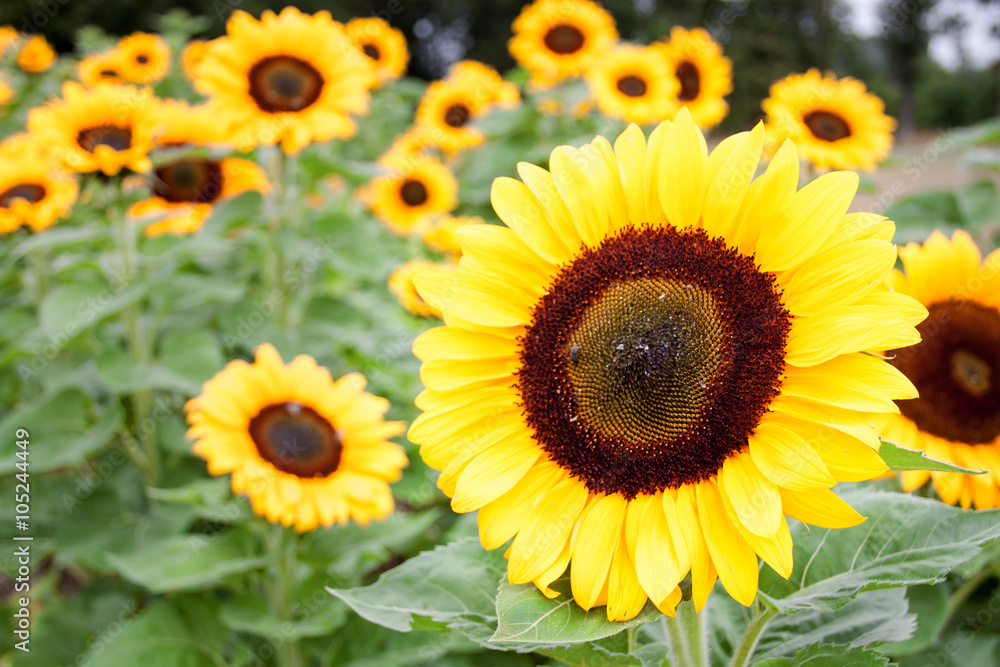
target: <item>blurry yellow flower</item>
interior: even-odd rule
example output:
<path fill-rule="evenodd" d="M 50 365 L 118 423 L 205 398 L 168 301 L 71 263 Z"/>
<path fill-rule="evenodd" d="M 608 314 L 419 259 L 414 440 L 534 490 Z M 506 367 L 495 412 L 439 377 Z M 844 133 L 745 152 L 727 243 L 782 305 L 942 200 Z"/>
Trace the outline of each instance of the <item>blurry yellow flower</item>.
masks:
<path fill-rule="evenodd" d="M 416 112 L 416 124 L 425 130 L 435 143 L 448 153 L 452 153 L 478 145 L 483 141 L 483 134 L 469 125 L 476 115 L 485 108 L 488 103 L 477 90 L 474 82 L 468 79 L 448 79 L 434 82 L 428 86 Z"/>
<path fill-rule="evenodd" d="M 445 213 L 454 209 L 457 204 L 458 183 L 449 169 L 439 162 L 429 160 L 418 163 L 408 169 L 377 177 L 359 192 L 372 208 L 373 212 L 398 234 L 408 235 L 419 222 L 428 215 Z"/>
<path fill-rule="evenodd" d="M 404 170 L 412 168 L 416 163 L 427 160 L 436 160 L 439 147 L 433 137 L 434 132 L 426 127 L 420 126 L 413 126 L 402 134 L 397 136 L 390 147 L 379 159 L 379 163 L 398 169 Z"/>
<path fill-rule="evenodd" d="M 11 136 L 0 145 L 0 233 L 9 233 L 24 225 L 36 232 L 46 229 L 70 211 L 77 197 L 78 187 L 73 177 L 59 170 L 49 154 L 34 138 L 26 134 Z"/>
<path fill-rule="evenodd" d="M 328 370 L 317 365 L 313 358 L 302 354 L 286 365 L 272 345 L 264 344 L 257 348 L 255 362 L 233 361 L 204 385 L 202 394 L 188 402 L 186 410 L 194 452 L 206 460 L 210 475 L 232 474 L 232 491 L 247 495 L 255 512 L 274 522 L 305 532 L 321 526 L 344 525 L 351 519 L 361 524 L 391 515 L 394 505 L 389 483 L 397 480 L 408 462 L 402 447 L 387 440 L 403 432 L 404 423 L 383 421 L 390 402 L 364 391 L 366 379 L 356 372 L 334 381 Z"/>
<path fill-rule="evenodd" d="M 183 72 L 187 78 L 193 80 L 195 77 L 195 72 L 198 65 L 204 58 L 208 52 L 210 47 L 209 43 L 201 40 L 193 40 L 185 46 L 181 56 L 181 63 Z"/>
<path fill-rule="evenodd" d="M 122 73 L 123 69 L 120 54 L 114 51 L 91 56 L 81 60 L 78 66 L 78 75 L 80 80 L 85 86 L 90 87 L 104 83 L 114 83 L 118 84 L 127 83 Z"/>
<path fill-rule="evenodd" d="M 405 309 L 415 315 L 422 317 L 441 317 L 441 311 L 427 303 L 417 292 L 413 280 L 419 274 L 428 270 L 440 270 L 453 268 L 446 265 L 422 260 L 415 260 L 407 263 L 394 270 L 387 281 L 390 292 L 394 294 Z"/>
<path fill-rule="evenodd" d="M 18 38 L 18 32 L 10 25 L 0 26 L 0 56 L 5 52 L 7 48 L 14 44 Z"/>
<path fill-rule="evenodd" d="M 171 52 L 165 41 L 159 35 L 137 32 L 120 40 L 113 52 L 120 57 L 121 73 L 127 80 L 137 83 L 153 83 L 160 80 L 166 75 L 170 68 Z"/>
<path fill-rule="evenodd" d="M 711 128 L 718 124 L 728 113 L 728 105 L 723 98 L 732 91 L 731 61 L 723 55 L 720 47 L 704 29 L 698 28 L 688 31 L 680 27 L 674 27 L 671 31 L 670 40 L 665 44 L 658 44 L 653 47 L 661 49 L 667 61 L 668 68 L 674 75 L 679 85 L 668 117 L 672 119 L 681 108 L 686 106 L 696 124 L 704 128 Z"/>
<path fill-rule="evenodd" d="M 510 107 L 515 106 L 520 100 L 520 94 L 516 85 L 503 79 L 496 69 L 477 61 L 471 60 L 463 60 L 453 65 L 450 69 L 447 79 L 465 81 L 476 97 L 482 100 L 483 106 L 491 106 Z"/>
<path fill-rule="evenodd" d="M 0 78 L 0 105 L 6 105 L 14 98 L 14 90 L 6 79 Z"/>
<path fill-rule="evenodd" d="M 422 230 L 421 235 L 424 243 L 434 250 L 459 256 L 461 255 L 460 237 L 458 230 L 469 225 L 479 225 L 486 224 L 479 216 L 458 216 L 444 215 L 428 221 Z"/>
<path fill-rule="evenodd" d="M 601 112 L 609 116 L 640 124 L 663 121 L 671 117 L 671 104 L 679 88 L 660 50 L 655 47 L 640 47 L 622 44 L 609 51 L 587 72 L 586 77 L 596 103 Z"/>
<path fill-rule="evenodd" d="M 409 57 L 406 40 L 402 32 L 393 28 L 381 18 L 372 17 L 368 18 L 355 18 L 348 22 L 345 27 L 348 35 L 354 43 L 372 62 L 379 81 L 384 82 L 398 78 L 405 73 Z"/>
<path fill-rule="evenodd" d="M 24 71 L 30 73 L 39 73 L 48 69 L 54 61 L 56 56 L 55 52 L 42 35 L 35 35 L 30 38 L 26 44 L 21 50 L 17 58 L 17 65 Z"/>

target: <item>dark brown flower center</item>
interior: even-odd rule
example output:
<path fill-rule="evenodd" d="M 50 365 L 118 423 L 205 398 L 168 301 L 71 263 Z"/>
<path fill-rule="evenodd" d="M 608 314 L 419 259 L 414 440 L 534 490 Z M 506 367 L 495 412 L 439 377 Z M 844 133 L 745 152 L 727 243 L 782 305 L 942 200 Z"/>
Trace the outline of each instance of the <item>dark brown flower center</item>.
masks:
<path fill-rule="evenodd" d="M 585 36 L 576 26 L 565 24 L 558 24 L 547 31 L 543 39 L 545 46 L 551 51 L 560 55 L 568 55 L 577 52 L 584 46 L 585 40 Z"/>
<path fill-rule="evenodd" d="M 752 260 L 701 231 L 644 228 L 629 228 L 563 267 L 533 313 L 533 319 L 521 342 L 518 382 L 525 419 L 548 454 L 596 493 L 619 493 L 629 498 L 713 477 L 728 457 L 746 447 L 748 437 L 779 390 L 790 317 L 783 306 L 772 274 L 760 273 Z"/>
<path fill-rule="evenodd" d="M 76 140 L 78 144 L 83 150 L 92 153 L 101 145 L 105 145 L 116 151 L 125 151 L 131 147 L 132 133 L 131 127 L 108 124 L 83 129 L 78 132 Z"/>
<path fill-rule="evenodd" d="M 698 97 L 700 90 L 700 74 L 697 66 L 693 63 L 689 61 L 680 62 L 675 70 L 675 74 L 680 84 L 681 91 L 678 95 L 678 100 L 683 101 L 690 101 L 694 100 Z"/>
<path fill-rule="evenodd" d="M 298 112 L 312 105 L 320 97 L 325 81 L 316 69 L 305 61 L 289 56 L 275 56 L 266 58 L 256 63 L 249 71 L 249 93 L 261 110 L 269 113 Z"/>
<path fill-rule="evenodd" d="M 917 327 L 922 339 L 918 345 L 894 351 L 891 362 L 912 381 L 919 393 L 919 398 L 897 401 L 902 415 L 914 422 L 920 430 L 951 441 L 973 444 L 989 443 L 1000 437 L 1000 311 L 971 300 L 953 299 L 928 306 L 929 317 Z"/>
<path fill-rule="evenodd" d="M 261 457 L 279 470 L 303 478 L 324 477 L 336 471 L 341 459 L 343 445 L 342 436 L 329 421 L 313 409 L 296 402 L 287 402 L 265 406 L 249 423 L 248 432 Z"/>
<path fill-rule="evenodd" d="M 849 125 L 842 117 L 831 112 L 819 110 L 808 113 L 803 117 L 803 121 L 815 137 L 822 140 L 831 142 L 850 137 L 852 133 Z"/>
<path fill-rule="evenodd" d="M 149 59 L 148 55 L 144 54 L 138 54 L 135 59 L 139 64 L 143 64 L 143 65 L 148 63 L 150 59 Z"/>
<path fill-rule="evenodd" d="M 641 97 L 647 93 L 647 84 L 642 78 L 632 75 L 628 75 L 618 80 L 617 85 L 617 89 L 624 95 L 632 97 Z"/>
<path fill-rule="evenodd" d="M 46 188 L 42 184 L 28 183 L 22 183 L 9 188 L 0 194 L 0 208 L 11 208 L 15 200 L 23 200 L 32 204 L 37 203 L 43 200 L 47 193 Z"/>
<path fill-rule="evenodd" d="M 447 125 L 456 128 L 461 128 L 467 123 L 471 115 L 470 109 L 467 105 L 460 103 L 455 103 L 446 108 L 444 115 L 444 120 Z"/>
<path fill-rule="evenodd" d="M 99 76 L 103 78 L 118 78 L 118 72 L 112 69 L 104 69 L 99 72 Z"/>
<path fill-rule="evenodd" d="M 374 61 L 379 61 L 381 57 L 381 53 L 378 47 L 371 43 L 366 43 L 362 45 L 362 49 L 365 55 L 369 58 Z"/>
<path fill-rule="evenodd" d="M 424 204 L 428 198 L 428 193 L 425 185 L 421 181 L 411 179 L 403 182 L 400 187 L 400 196 L 404 202 L 409 206 L 416 207 Z"/>
<path fill-rule="evenodd" d="M 183 159 L 176 162 L 161 166 L 156 169 L 153 184 L 153 190 L 156 195 L 170 202 L 190 202 L 209 203 L 218 199 L 222 192 L 224 179 L 221 165 L 215 161 L 204 159 Z"/>

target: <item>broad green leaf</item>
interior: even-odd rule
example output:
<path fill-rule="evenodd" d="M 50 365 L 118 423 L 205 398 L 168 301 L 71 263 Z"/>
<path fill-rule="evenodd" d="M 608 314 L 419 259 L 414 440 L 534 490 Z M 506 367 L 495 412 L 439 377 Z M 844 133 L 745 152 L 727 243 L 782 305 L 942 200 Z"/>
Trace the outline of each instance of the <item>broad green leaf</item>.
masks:
<path fill-rule="evenodd" d="M 268 556 L 255 555 L 252 536 L 237 529 L 232 529 L 220 535 L 214 536 L 194 534 L 176 535 L 151 544 L 139 550 L 127 554 L 107 555 L 107 561 L 125 578 L 156 593 L 207 588 L 222 583 L 227 577 L 261 567 L 270 561 Z"/>
<path fill-rule="evenodd" d="M 21 241 L 14 249 L 9 258 L 12 261 L 29 253 L 34 252 L 44 253 L 59 248 L 77 248 L 82 244 L 94 240 L 106 237 L 108 233 L 107 228 L 101 225 L 89 225 L 85 227 L 66 227 L 58 226 L 48 230 L 43 234 L 34 234 Z"/>
<path fill-rule="evenodd" d="M 311 598 L 296 602 L 293 608 L 293 613 L 301 609 L 294 620 L 278 618 L 266 600 L 257 594 L 241 594 L 225 600 L 220 607 L 219 618 L 228 627 L 236 631 L 252 633 L 262 637 L 283 636 L 292 639 L 300 639 L 304 637 L 316 637 L 330 634 L 343 625 L 348 616 L 347 606 L 324 592 L 322 586 L 318 585 L 312 591 L 323 595 L 323 599 L 313 606 Z"/>
<path fill-rule="evenodd" d="M 939 642 L 927 647 L 911 659 L 905 656 L 901 662 L 902 667 L 996 667 L 1000 662 L 1000 636 L 965 631 L 947 635 Z"/>
<path fill-rule="evenodd" d="M 967 474 L 984 474 L 985 470 L 975 470 L 965 468 L 928 457 L 924 451 L 908 449 L 882 439 L 879 454 L 892 471 L 926 470 L 940 472 L 951 472 Z"/>
<path fill-rule="evenodd" d="M 917 625 L 915 633 L 911 638 L 882 647 L 883 652 L 895 656 L 909 654 L 920 651 L 933 642 L 948 617 L 948 609 L 949 591 L 946 585 L 921 585 L 909 587 L 906 592 L 910 612 L 915 616 Z"/>
<path fill-rule="evenodd" d="M 598 640 L 618 633 L 628 628 L 640 625 L 660 616 L 660 612 L 650 603 L 632 620 L 621 622 L 607 621 L 606 607 L 598 607 L 586 612 L 575 602 L 570 590 L 569 577 L 562 577 L 550 586 L 561 594 L 556 599 L 548 599 L 532 584 L 512 585 L 505 581 L 501 582 L 497 597 L 498 628 L 492 639 L 494 641 L 533 645 L 572 644 Z"/>
<path fill-rule="evenodd" d="M 179 332 L 164 339 L 160 355 L 160 365 L 197 385 L 202 384 L 223 368 L 225 361 L 219 341 L 211 332 L 201 330 Z"/>
<path fill-rule="evenodd" d="M 372 625 L 363 619 L 354 616 L 350 623 L 339 631 L 335 637 L 323 641 L 338 646 L 336 667 L 379 667 L 442 666 L 447 665 L 446 656 L 457 650 L 468 653 L 478 649 L 477 645 L 455 632 L 446 633 L 416 630 L 412 632 L 402 633 Z M 505 665 L 507 654 L 489 650 L 489 660 L 477 663 L 493 666 Z"/>
<path fill-rule="evenodd" d="M 201 388 L 201 384 L 160 364 L 154 363 L 138 363 L 122 348 L 108 348 L 96 360 L 97 374 L 110 390 L 120 395 L 129 394 L 149 390 L 159 389 L 177 392 L 189 396 L 198 394 Z"/>
<path fill-rule="evenodd" d="M 587 642 L 565 646 L 540 647 L 534 650 L 535 653 L 558 660 L 562 663 L 576 667 L 642 667 L 645 663 L 641 657 L 624 653 L 613 652 L 597 644 Z M 654 652 L 648 649 L 644 653 L 647 657 Z"/>
<path fill-rule="evenodd" d="M 916 617 L 908 611 L 906 592 L 903 588 L 865 592 L 840 610 L 826 612 L 812 611 L 776 616 L 767 627 L 754 654 L 754 660 L 760 660 L 795 655 L 798 651 L 816 644 L 841 644 L 856 648 L 906 639 L 912 636 L 916 627 Z"/>
<path fill-rule="evenodd" d="M 833 530 L 796 524 L 792 530 L 795 567 L 789 580 L 783 579 L 768 567 L 761 570 L 759 590 L 781 611 L 795 613 L 811 610 L 827 611 L 841 608 L 863 591 L 940 582 L 953 568 L 979 554 L 981 544 L 1000 536 L 1000 510 L 966 511 L 931 500 L 904 494 L 863 491 L 843 492 L 841 496 L 868 520 L 852 528 Z"/>
<path fill-rule="evenodd" d="M 28 471 L 35 474 L 80 463 L 109 443 L 122 425 L 123 413 L 118 405 L 108 407 L 94 419 L 87 409 L 89 398 L 79 390 L 67 389 L 20 406 L 0 422 L 0 433 L 12 434 L 0 441 L 0 475 L 18 471 L 17 463 L 24 461 L 17 456 L 18 448 L 12 435 L 20 428 L 27 428 L 29 434 L 27 450 Z"/>
<path fill-rule="evenodd" d="M 990 181 L 980 181 L 964 188 L 956 193 L 957 203 L 963 219 L 970 227 L 978 227 L 1000 220 L 1000 196 L 998 196 L 996 185 Z"/>
<path fill-rule="evenodd" d="M 362 617 L 372 622 L 400 632 L 410 632 L 421 618 L 460 631 L 474 641 L 487 642 L 493 634 L 496 622 L 496 583 L 505 572 L 506 563 L 500 550 L 487 551 L 475 540 L 469 539 L 422 553 L 383 574 L 376 583 L 368 587 L 345 590 L 328 589 L 330 593 L 342 600 Z"/>
<path fill-rule="evenodd" d="M 406 546 L 421 538 L 427 530 L 441 515 L 440 510 L 431 510 L 420 513 L 396 513 L 384 520 L 363 526 L 353 523 L 327 531 L 315 531 L 303 536 L 300 547 L 300 559 L 319 562 L 344 561 L 344 565 L 357 567 L 357 559 L 364 557 L 382 560 L 388 557 L 392 551 Z"/>
<path fill-rule="evenodd" d="M 141 284 L 104 285 L 92 282 L 78 282 L 59 285 L 52 289 L 46 296 L 40 307 L 39 319 L 43 329 L 54 337 L 72 338 L 80 333 L 89 329 L 105 318 L 122 310 L 142 297 L 145 287 Z"/>
<path fill-rule="evenodd" d="M 793 657 L 775 658 L 753 663 L 754 667 L 886 667 L 889 663 L 889 659 L 874 650 L 836 645 L 815 645 L 801 650 Z"/>

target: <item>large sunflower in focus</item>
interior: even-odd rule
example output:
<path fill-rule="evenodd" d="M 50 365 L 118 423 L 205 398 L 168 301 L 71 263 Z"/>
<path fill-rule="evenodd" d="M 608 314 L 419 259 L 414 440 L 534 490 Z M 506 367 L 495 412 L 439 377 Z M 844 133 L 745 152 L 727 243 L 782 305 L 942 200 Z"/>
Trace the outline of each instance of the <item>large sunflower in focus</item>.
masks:
<path fill-rule="evenodd" d="M 280 142 L 285 152 L 296 152 L 311 142 L 352 136 L 357 129 L 351 114 L 365 113 L 369 103 L 369 89 L 377 83 L 374 68 L 367 57 L 353 43 L 342 25 L 334 21 L 326 10 L 307 16 L 294 7 L 287 7 L 278 15 L 266 10 L 259 22 L 243 11 L 235 11 L 227 23 L 227 35 L 209 43 L 207 52 L 195 67 L 194 88 L 207 95 L 230 116 L 234 130 L 233 140 L 241 150 Z"/>
<path fill-rule="evenodd" d="M 679 87 L 659 49 L 655 47 L 639 47 L 628 45 L 621 45 L 605 54 L 588 72 L 586 77 L 598 107 L 604 114 L 639 124 L 661 121 L 676 114 L 671 102 L 678 92 Z"/>
<path fill-rule="evenodd" d="M 722 121 L 728 112 L 728 105 L 723 98 L 732 92 L 732 69 L 730 59 L 724 56 L 720 47 L 704 29 L 698 28 L 688 31 L 681 27 L 674 27 L 671 31 L 670 40 L 666 44 L 658 45 L 667 61 L 668 68 L 674 75 L 680 86 L 672 104 L 671 118 L 685 105 L 694 120 L 700 127 L 710 128 Z"/>
<path fill-rule="evenodd" d="M 249 190 L 265 191 L 269 188 L 263 171 L 255 162 L 235 157 L 215 158 L 210 155 L 180 155 L 175 159 L 168 159 L 158 164 L 150 176 L 152 196 L 133 205 L 128 213 L 137 218 L 156 217 L 163 218 L 145 226 L 146 236 L 157 236 L 165 234 L 190 234 L 201 228 L 216 206 L 229 198 Z M 222 144 L 226 126 L 220 124 L 218 110 L 208 106 L 192 107 L 185 103 L 170 100 L 160 103 L 158 146 L 176 150 L 201 146 L 210 146 Z"/>
<path fill-rule="evenodd" d="M 394 507 L 389 483 L 398 479 L 407 459 L 401 447 L 387 440 L 403 432 L 404 423 L 382 421 L 389 401 L 363 391 L 367 380 L 356 372 L 334 381 L 328 371 L 304 354 L 285 365 L 274 348 L 265 343 L 257 349 L 255 362 L 233 361 L 204 385 L 203 393 L 187 403 L 189 438 L 194 441 L 194 452 L 207 460 L 211 475 L 232 474 L 232 491 L 248 495 L 255 512 L 272 521 L 304 531 L 353 519 L 361 524 L 390 515 Z"/>
<path fill-rule="evenodd" d="M 439 162 L 426 158 L 415 163 L 411 167 L 395 170 L 391 173 L 376 178 L 359 193 L 372 208 L 373 212 L 398 234 L 408 235 L 420 221 L 430 215 L 446 213 L 454 209 L 457 204 L 458 183 L 449 169 Z"/>
<path fill-rule="evenodd" d="M 405 36 L 398 30 L 391 27 L 387 21 L 377 17 L 355 18 L 348 22 L 345 27 L 348 35 L 356 45 L 372 63 L 379 81 L 384 82 L 396 79 L 405 73 L 409 57 Z"/>
<path fill-rule="evenodd" d="M 509 51 L 516 61 L 532 73 L 532 83 L 541 86 L 549 86 L 566 77 L 581 74 L 614 44 L 618 37 L 613 17 L 600 5 L 589 0 L 538 0 L 524 7 L 512 25 L 513 35 L 508 44 Z"/>
<path fill-rule="evenodd" d="M 151 165 L 148 155 L 157 125 L 157 106 L 151 90 L 118 85 L 103 85 L 88 89 L 74 82 L 66 82 L 63 87 L 63 97 L 48 104 L 31 110 L 28 119 L 28 130 L 42 142 L 49 145 L 53 153 L 68 170 L 79 172 L 100 171 L 110 176 L 125 168 L 140 172 L 148 171 Z"/>
<path fill-rule="evenodd" d="M 463 254 L 458 272 L 425 272 L 415 279 L 422 298 L 443 311 L 445 326 L 423 333 L 414 344 L 426 388 L 416 400 L 422 413 L 408 431 L 428 466 L 442 471 L 438 483 L 459 513 L 479 510 L 480 539 L 489 550 L 508 543 L 508 580 L 534 583 L 551 598 L 549 584 L 569 567 L 573 597 L 585 609 L 606 604 L 609 620 L 634 618 L 648 599 L 671 615 L 681 596 L 678 584 L 690 571 L 695 605 L 701 609 L 717 577 L 736 600 L 747 606 L 756 598 L 759 556 L 783 577 L 792 572 L 792 543 L 785 516 L 828 528 L 854 525 L 863 519 L 829 490 L 836 482 L 870 479 L 886 472 L 876 434 L 859 411 L 897 413 L 893 399 L 917 395 L 907 378 L 881 358 L 864 352 L 917 343 L 915 326 L 927 313 L 914 299 L 879 288 L 894 262 L 893 225 L 877 217 L 846 214 L 859 180 L 855 173 L 829 173 L 798 191 L 798 158 L 791 142 L 784 145 L 763 175 L 751 182 L 764 141 L 762 126 L 722 141 L 711 154 L 688 112 L 682 109 L 674 123 L 664 122 L 647 139 L 632 125 L 611 145 L 601 137 L 579 149 L 559 146 L 550 155 L 551 172 L 526 163 L 517 165 L 523 182 L 502 177 L 493 183 L 492 204 L 506 226 L 471 226 L 460 231 Z"/>
<path fill-rule="evenodd" d="M 838 79 L 833 74 L 823 75 L 815 68 L 804 74 L 788 76 L 772 85 L 768 98 L 762 102 L 768 136 L 775 148 L 786 138 L 792 139 L 803 156 L 821 169 L 873 169 L 876 163 L 887 156 L 891 148 L 895 120 L 884 113 L 884 103 L 880 98 L 867 92 L 863 83 L 850 77 Z"/>
<path fill-rule="evenodd" d="M 59 170 L 46 150 L 29 135 L 11 136 L 0 145 L 0 234 L 10 233 L 24 225 L 35 232 L 46 229 L 70 211 L 77 198 L 78 185 L 71 176 Z"/>
<path fill-rule="evenodd" d="M 906 274 L 894 271 L 891 281 L 894 290 L 919 300 L 929 310 L 929 317 L 917 327 L 923 337 L 919 345 L 887 353 L 891 363 L 915 383 L 920 398 L 898 401 L 901 414 L 874 415 L 872 422 L 887 439 L 907 447 L 925 451 L 930 457 L 970 468 L 987 470 L 983 475 L 913 471 L 901 473 L 904 487 L 908 492 L 924 484 L 930 477 L 943 502 L 982 509 L 1000 507 L 1000 250 L 991 254 L 981 266 L 981 253 L 967 233 L 957 230 L 951 241 L 935 231 L 923 246 L 911 242 L 899 251 Z"/>

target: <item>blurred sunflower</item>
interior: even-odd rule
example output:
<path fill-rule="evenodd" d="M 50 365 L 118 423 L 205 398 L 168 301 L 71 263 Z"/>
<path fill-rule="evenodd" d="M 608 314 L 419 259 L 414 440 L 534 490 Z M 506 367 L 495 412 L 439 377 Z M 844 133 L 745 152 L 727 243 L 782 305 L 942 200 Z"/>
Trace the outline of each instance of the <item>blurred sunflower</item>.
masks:
<path fill-rule="evenodd" d="M 629 45 L 619 45 L 602 56 L 599 62 L 588 70 L 586 78 L 597 106 L 606 115 L 640 124 L 662 121 L 675 114 L 672 102 L 680 87 L 668 68 L 660 50 L 655 47 L 640 47 Z"/>
<path fill-rule="evenodd" d="M 129 210 L 130 215 L 137 218 L 158 217 L 164 218 L 145 227 L 146 236 L 157 236 L 165 234 L 190 234 L 201 228 L 216 206 L 226 199 L 249 190 L 264 192 L 269 188 L 264 171 L 253 161 L 231 157 L 216 159 L 209 156 L 181 156 L 180 158 L 156 165 L 150 178 L 153 196 L 135 204 Z M 194 146 L 210 146 L 222 143 L 225 129 L 218 121 L 219 111 L 211 107 L 190 107 L 187 103 L 170 101 L 161 104 L 160 119 L 160 133 L 156 141 L 159 146 L 178 148 Z"/>
<path fill-rule="evenodd" d="M 618 37 L 613 17 L 598 4 L 589 0 L 538 0 L 526 6 L 512 24 L 513 36 L 508 43 L 509 52 L 517 62 L 531 72 L 533 85 L 549 86 L 568 76 L 581 74 L 615 43 Z"/>
<path fill-rule="evenodd" d="M 42 35 L 37 34 L 30 37 L 17 56 L 17 64 L 19 68 L 28 73 L 40 73 L 48 69 L 55 60 L 56 55 L 53 49 Z"/>
<path fill-rule="evenodd" d="M 479 216 L 460 216 L 444 215 L 428 221 L 421 231 L 421 237 L 425 244 L 435 250 L 457 256 L 461 256 L 461 249 L 458 230 L 469 225 L 479 225 L 486 224 Z"/>
<path fill-rule="evenodd" d="M 30 111 L 28 118 L 28 130 L 49 146 L 66 169 L 78 172 L 100 171 L 110 176 L 125 168 L 140 172 L 148 171 L 151 165 L 148 155 L 157 125 L 157 105 L 151 90 L 111 84 L 88 89 L 77 83 L 67 81 L 62 88 L 63 97 Z"/>
<path fill-rule="evenodd" d="M 458 183 L 449 169 L 439 162 L 428 160 L 416 163 L 410 168 L 377 177 L 360 192 L 361 196 L 371 207 L 374 213 L 398 234 L 408 235 L 422 218 L 430 215 L 450 212 L 457 204 Z"/>
<path fill-rule="evenodd" d="M 606 604 L 609 620 L 634 618 L 648 599 L 671 615 L 681 596 L 678 584 L 690 570 L 696 609 L 704 605 L 717 576 L 736 601 L 750 606 L 758 588 L 758 555 L 784 578 L 792 572 L 792 543 L 785 516 L 832 529 L 864 520 L 829 489 L 837 482 L 869 479 L 886 472 L 875 433 L 861 412 L 898 412 L 892 398 L 914 398 L 913 385 L 886 361 L 863 352 L 917 343 L 915 325 L 927 312 L 912 298 L 878 288 L 894 263 L 893 225 L 846 213 L 858 185 L 856 173 L 833 173 L 798 190 L 798 160 L 793 143 L 786 142 L 765 173 L 752 182 L 764 139 L 762 126 L 723 140 L 711 154 L 686 109 L 672 123 L 664 122 L 648 138 L 633 124 L 611 145 L 601 136 L 582 148 L 558 147 L 550 154 L 550 172 L 525 162 L 517 166 L 523 182 L 503 177 L 494 181 L 491 202 L 506 226 L 480 225 L 461 232 L 462 257 L 458 272 L 424 272 L 414 279 L 423 299 L 443 311 L 446 326 L 425 331 L 413 344 L 426 388 L 415 401 L 422 412 L 408 432 L 457 512 L 479 511 L 480 539 L 489 550 L 513 541 L 507 552 L 509 582 L 533 582 L 550 598 L 558 594 L 548 586 L 569 567 L 573 597 L 585 609 Z"/>
<path fill-rule="evenodd" d="M 232 118 L 233 139 L 240 150 L 280 142 L 285 153 L 295 153 L 311 142 L 353 136 L 357 126 L 350 115 L 367 112 L 370 88 L 377 84 L 374 68 L 367 57 L 351 42 L 342 24 L 334 22 L 326 10 L 307 16 L 289 5 L 278 15 L 266 10 L 259 22 L 243 11 L 235 11 L 227 23 L 227 35 L 212 41 L 202 61 L 196 66 L 194 85 L 198 91 L 211 97 Z"/>
<path fill-rule="evenodd" d="M 14 97 L 14 90 L 5 78 L 0 78 L 0 105 L 7 105 Z"/>
<path fill-rule="evenodd" d="M 208 52 L 209 48 L 209 43 L 201 40 L 191 40 L 184 48 L 181 55 L 181 64 L 183 72 L 188 79 L 194 80 L 196 68 Z"/>
<path fill-rule="evenodd" d="M 428 160 L 438 160 L 440 151 L 433 137 L 433 132 L 426 127 L 415 125 L 396 137 L 390 147 L 379 159 L 379 163 L 399 170 L 407 170 L 413 167 L 416 163 Z"/>
<path fill-rule="evenodd" d="M 403 432 L 404 423 L 382 421 L 389 401 L 363 391 L 366 383 L 364 376 L 354 372 L 334 381 L 329 372 L 305 354 L 286 365 L 272 346 L 264 344 L 257 348 L 254 364 L 234 360 L 205 384 L 201 395 L 188 402 L 186 408 L 194 452 L 206 459 L 211 475 L 232 474 L 232 491 L 248 496 L 256 513 L 302 532 L 352 519 L 361 524 L 390 515 L 394 508 L 389 483 L 398 479 L 408 460 L 400 446 L 387 440 Z"/>
<path fill-rule="evenodd" d="M 930 457 L 974 469 L 984 469 L 988 473 L 980 475 L 918 471 L 901 472 L 904 489 L 909 492 L 931 479 L 943 502 L 981 509 L 1000 507 L 1000 251 L 993 252 L 982 265 L 980 251 L 966 231 L 956 231 L 950 241 L 936 230 L 922 246 L 912 242 L 898 251 L 906 272 L 893 271 L 891 283 L 895 291 L 914 297 L 928 308 L 929 317 L 917 327 L 923 340 L 915 346 L 887 353 L 890 362 L 912 381 L 921 395 L 915 399 L 898 401 L 901 414 L 874 415 L 871 421 L 885 438 L 906 447 L 925 451 Z"/>
<path fill-rule="evenodd" d="M 353 42 L 372 62 L 376 75 L 381 83 L 399 78 L 405 73 L 409 57 L 405 36 L 382 19 L 377 17 L 355 18 L 348 22 L 345 27 L 347 33 Z"/>
<path fill-rule="evenodd" d="M 486 108 L 488 101 L 471 78 L 451 78 L 430 83 L 416 111 L 416 125 L 424 129 L 434 142 L 449 154 L 478 145 L 483 141 L 483 134 L 468 125 L 477 114 Z"/>
<path fill-rule="evenodd" d="M 158 82 L 169 72 L 171 57 L 170 48 L 160 35 L 137 32 L 120 40 L 112 52 L 118 57 L 122 76 L 129 81 L 144 84 Z"/>
<path fill-rule="evenodd" d="M 460 80 L 465 82 L 483 102 L 484 106 L 496 106 L 509 108 L 516 105 L 520 100 L 520 92 L 514 83 L 505 81 L 496 69 L 483 63 L 472 60 L 462 60 L 451 66 L 448 76 L 448 80 Z"/>
<path fill-rule="evenodd" d="M 668 43 L 658 45 L 667 59 L 668 67 L 674 74 L 679 84 L 679 89 L 672 105 L 671 118 L 685 105 L 699 127 L 710 128 L 722 121 L 728 112 L 728 105 L 723 98 L 732 92 L 732 68 L 730 59 L 724 56 L 720 47 L 704 29 L 698 28 L 688 31 L 681 27 L 673 27 Z"/>
<path fill-rule="evenodd" d="M 388 280 L 388 287 L 391 293 L 396 296 L 400 304 L 409 312 L 420 317 L 441 317 L 441 311 L 424 301 L 418 293 L 414 284 L 414 278 L 421 273 L 430 270 L 446 270 L 444 265 L 422 260 L 413 260 L 399 267 L 392 272 Z"/>
<path fill-rule="evenodd" d="M 78 66 L 78 75 L 80 80 L 85 86 L 90 87 L 104 83 L 122 84 L 127 82 L 124 76 L 121 58 L 117 52 L 112 51 L 91 56 L 81 60 Z"/>
<path fill-rule="evenodd" d="M 19 36 L 17 31 L 12 25 L 4 25 L 0 27 L 0 54 L 3 54 L 7 48 L 13 45 L 17 42 Z"/>
<path fill-rule="evenodd" d="M 7 138 L 0 146 L 0 233 L 6 234 L 14 231 L 23 225 L 35 232 L 45 230 L 70 211 L 77 198 L 78 185 L 70 175 L 58 170 L 50 155 L 31 135 L 21 134 Z"/>
<path fill-rule="evenodd" d="M 803 156 L 821 169 L 872 169 L 890 152 L 895 120 L 884 113 L 884 103 L 880 98 L 867 92 L 862 82 L 849 77 L 838 79 L 832 74 L 823 75 L 815 68 L 805 74 L 788 76 L 772 85 L 768 98 L 762 102 L 768 134 L 775 148 L 785 138 L 792 139 Z"/>

